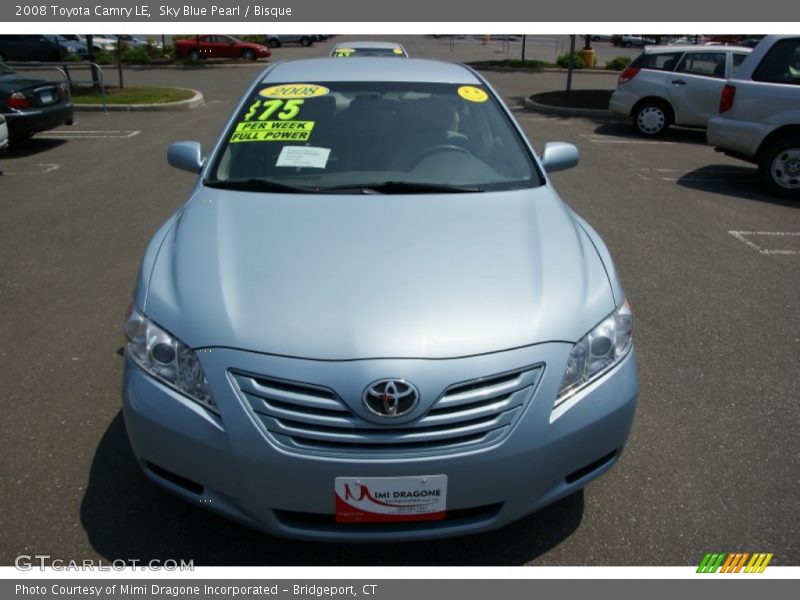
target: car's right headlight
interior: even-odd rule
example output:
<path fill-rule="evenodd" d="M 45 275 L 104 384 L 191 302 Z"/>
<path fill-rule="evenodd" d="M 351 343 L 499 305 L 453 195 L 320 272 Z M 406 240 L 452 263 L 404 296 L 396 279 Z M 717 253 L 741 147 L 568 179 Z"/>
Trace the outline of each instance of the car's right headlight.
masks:
<path fill-rule="evenodd" d="M 570 353 L 560 388 L 554 406 L 558 406 L 586 385 L 620 362 L 629 352 L 632 347 L 633 317 L 627 299 L 622 305 L 602 321 L 574 345 Z"/>
<path fill-rule="evenodd" d="M 155 324 L 132 305 L 125 323 L 126 347 L 126 355 L 147 373 L 215 413 L 219 412 L 198 357 L 196 353 L 184 343 Z"/>

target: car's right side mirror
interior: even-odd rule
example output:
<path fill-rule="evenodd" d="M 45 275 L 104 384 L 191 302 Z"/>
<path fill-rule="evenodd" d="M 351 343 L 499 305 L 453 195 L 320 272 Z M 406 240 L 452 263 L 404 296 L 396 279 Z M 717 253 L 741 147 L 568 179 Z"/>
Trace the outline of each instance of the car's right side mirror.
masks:
<path fill-rule="evenodd" d="M 193 173 L 199 173 L 202 169 L 204 160 L 202 156 L 202 151 L 200 143 L 193 141 L 183 141 L 171 144 L 168 149 L 167 160 L 170 165 L 176 168 Z"/>
<path fill-rule="evenodd" d="M 577 165 L 579 161 L 579 155 L 577 147 L 572 144 L 561 142 L 549 142 L 545 144 L 542 156 L 542 163 L 546 172 L 550 173 L 571 168 Z"/>

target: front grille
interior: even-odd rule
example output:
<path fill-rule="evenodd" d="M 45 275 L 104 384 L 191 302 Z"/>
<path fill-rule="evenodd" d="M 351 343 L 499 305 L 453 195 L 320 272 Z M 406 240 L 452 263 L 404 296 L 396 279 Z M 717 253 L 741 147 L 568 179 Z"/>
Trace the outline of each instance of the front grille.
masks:
<path fill-rule="evenodd" d="M 233 379 L 245 397 L 256 418 L 276 443 L 300 453 L 327 454 L 353 454 L 368 453 L 370 457 L 450 452 L 496 443 L 506 436 L 526 406 L 540 377 L 542 367 L 538 365 L 510 372 L 450 385 L 420 418 L 400 424 L 373 423 L 354 413 L 334 390 L 326 387 L 240 372 L 231 372 Z"/>

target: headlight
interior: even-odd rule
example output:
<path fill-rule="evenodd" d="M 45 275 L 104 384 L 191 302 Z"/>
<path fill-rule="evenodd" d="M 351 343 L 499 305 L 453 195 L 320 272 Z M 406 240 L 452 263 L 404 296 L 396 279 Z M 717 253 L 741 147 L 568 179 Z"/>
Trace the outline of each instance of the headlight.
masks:
<path fill-rule="evenodd" d="M 197 354 L 182 342 L 152 322 L 132 305 L 125 326 L 125 334 L 127 339 L 126 353 L 132 361 L 154 377 L 198 403 L 214 412 L 219 413 Z"/>
<path fill-rule="evenodd" d="M 559 392 L 556 399 L 555 406 L 559 405 L 581 388 L 621 361 L 628 353 L 632 346 L 633 317 L 626 299 L 622 305 L 587 334 L 572 348 Z"/>

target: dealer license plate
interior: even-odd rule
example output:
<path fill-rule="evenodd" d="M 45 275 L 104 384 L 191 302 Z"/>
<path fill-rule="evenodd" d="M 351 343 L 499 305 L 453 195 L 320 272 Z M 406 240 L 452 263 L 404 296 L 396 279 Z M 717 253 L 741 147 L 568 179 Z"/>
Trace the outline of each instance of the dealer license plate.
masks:
<path fill-rule="evenodd" d="M 55 102 L 55 96 L 49 91 L 43 91 L 39 93 L 40 102 L 43 104 L 49 104 Z"/>
<path fill-rule="evenodd" d="M 335 484 L 336 521 L 342 523 L 373 522 L 393 522 L 439 520 L 444 519 L 446 513 L 447 475 L 429 475 L 431 476 L 367 478 L 337 477 Z"/>

